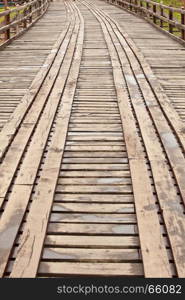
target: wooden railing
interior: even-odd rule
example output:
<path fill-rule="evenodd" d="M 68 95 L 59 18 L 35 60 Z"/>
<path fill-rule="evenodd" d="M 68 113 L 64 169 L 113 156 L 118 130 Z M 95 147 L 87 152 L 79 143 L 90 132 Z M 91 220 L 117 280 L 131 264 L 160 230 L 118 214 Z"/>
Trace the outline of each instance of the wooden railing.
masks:
<path fill-rule="evenodd" d="M 145 18 L 150 22 L 154 24 L 154 25 L 184 41 L 185 39 L 185 9 L 184 7 L 180 8 L 176 8 L 169 6 L 163 5 L 163 4 L 148 0 L 107 0 L 107 2 L 117 5 L 128 10 Z"/>
<path fill-rule="evenodd" d="M 37 21 L 46 11 L 49 5 L 50 1 L 51 0 L 34 0 L 24 5 L 16 7 L 12 9 L 7 9 L 2 12 L 0 12 L 0 45 L 5 44 L 9 41 L 18 36 L 25 31 Z"/>

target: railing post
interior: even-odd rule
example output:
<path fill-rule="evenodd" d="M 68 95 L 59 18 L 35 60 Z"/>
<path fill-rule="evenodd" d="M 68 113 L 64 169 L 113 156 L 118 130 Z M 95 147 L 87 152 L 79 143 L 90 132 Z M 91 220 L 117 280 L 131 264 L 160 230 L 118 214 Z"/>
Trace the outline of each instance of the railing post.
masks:
<path fill-rule="evenodd" d="M 37 2 L 37 7 L 36 8 L 38 9 L 37 13 L 37 17 L 39 17 L 41 13 L 40 6 L 41 8 L 41 1 L 39 0 Z"/>
<path fill-rule="evenodd" d="M 156 10 L 156 6 L 157 5 L 153 4 L 153 13 L 156 14 L 157 8 Z M 153 17 L 153 21 L 155 25 L 157 21 L 157 19 L 155 15 L 154 14 Z"/>
<path fill-rule="evenodd" d="M 141 16 L 143 13 L 142 9 L 143 7 L 143 1 L 141 0 L 139 2 L 139 9 Z"/>
<path fill-rule="evenodd" d="M 32 12 L 32 5 L 30 5 L 29 10 L 29 14 L 33 13 Z M 32 15 L 30 15 L 29 19 L 30 25 L 32 22 Z"/>
<path fill-rule="evenodd" d="M 135 5 L 138 6 L 138 0 L 135 0 Z M 135 11 L 137 14 L 138 10 L 138 7 L 135 7 Z"/>
<path fill-rule="evenodd" d="M 181 24 L 184 25 L 185 25 L 185 14 L 182 14 L 181 12 Z M 185 39 L 185 31 L 183 28 L 181 31 L 181 37 L 184 41 Z M 184 10 L 185 13 L 185 7 L 180 8 L 183 10 Z"/>
<path fill-rule="evenodd" d="M 164 16 L 164 12 L 163 7 L 160 6 L 160 16 L 163 17 Z M 163 20 L 160 19 L 160 27 L 163 28 Z"/>
<path fill-rule="evenodd" d="M 169 7 L 169 20 L 173 20 L 173 11 L 170 9 L 171 5 Z M 173 34 L 173 25 L 169 23 L 169 32 Z"/>
<path fill-rule="evenodd" d="M 150 6 L 149 2 L 146 2 L 146 8 L 148 12 L 148 13 L 145 14 L 149 17 L 150 20 Z"/>
<path fill-rule="evenodd" d="M 15 31 L 17 35 L 19 31 L 19 22 L 16 26 Z M 16 15 L 16 20 L 19 20 L 19 12 L 17 10 Z"/>
<path fill-rule="evenodd" d="M 27 26 L 27 20 L 26 18 L 23 22 L 23 28 L 25 29 Z M 27 8 L 25 8 L 23 12 L 23 17 L 26 17 L 27 15 Z"/>
<path fill-rule="evenodd" d="M 132 10 L 132 0 L 129 0 L 130 4 L 129 7 L 131 12 Z"/>
<path fill-rule="evenodd" d="M 148 2 L 146 2 L 146 7 L 148 11 L 150 8 L 150 6 Z"/>
<path fill-rule="evenodd" d="M 6 30 L 4 35 L 4 39 L 6 40 L 10 39 L 10 28 Z M 10 24 L 10 10 L 8 14 L 9 15 L 6 15 L 4 19 L 5 19 L 5 26 Z M 8 5 L 8 4 L 7 0 L 4 0 L 4 8 L 5 10 L 9 10 Z"/>

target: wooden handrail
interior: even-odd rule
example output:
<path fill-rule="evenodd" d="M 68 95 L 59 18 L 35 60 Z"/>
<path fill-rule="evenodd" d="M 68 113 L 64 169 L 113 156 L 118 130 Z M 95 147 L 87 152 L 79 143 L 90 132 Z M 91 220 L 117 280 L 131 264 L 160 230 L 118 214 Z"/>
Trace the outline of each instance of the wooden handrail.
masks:
<path fill-rule="evenodd" d="M 1 12 L 0 13 L 0 39 L 1 37 L 0 45 L 7 43 L 10 40 L 16 37 L 22 33 L 35 23 L 46 11 L 48 7 L 51 0 L 34 0 L 24 5 L 19 6 L 12 9 L 6 9 L 5 11 Z"/>
<path fill-rule="evenodd" d="M 143 17 L 148 20 L 148 21 L 161 29 L 166 31 L 170 33 L 172 35 L 174 35 L 184 41 L 185 41 L 185 11 L 184 7 L 180 8 L 177 8 L 159 3 L 149 0 L 107 0 L 107 2 L 117 5 L 130 11 L 135 14 L 137 14 Z M 173 14 L 178 14 L 178 18 Z"/>

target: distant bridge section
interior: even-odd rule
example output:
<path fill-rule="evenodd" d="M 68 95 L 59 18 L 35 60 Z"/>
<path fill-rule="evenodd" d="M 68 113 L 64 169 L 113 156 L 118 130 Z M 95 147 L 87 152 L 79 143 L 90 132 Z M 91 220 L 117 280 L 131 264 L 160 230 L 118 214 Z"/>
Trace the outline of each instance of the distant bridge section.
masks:
<path fill-rule="evenodd" d="M 169 6 L 164 5 L 150 0 L 107 0 L 107 2 L 111 3 L 125 9 L 129 10 L 131 13 L 136 14 L 144 18 L 156 27 L 175 37 L 179 40 L 185 41 L 185 7 L 177 8 Z"/>
<path fill-rule="evenodd" d="M 51 0 L 35 0 L 23 5 L 19 6 L 12 9 L 8 9 L 1 12 L 0 13 L 0 46 L 5 45 L 11 40 L 16 37 L 17 37 L 24 32 L 34 24 L 46 11 L 49 5 L 50 1 Z"/>

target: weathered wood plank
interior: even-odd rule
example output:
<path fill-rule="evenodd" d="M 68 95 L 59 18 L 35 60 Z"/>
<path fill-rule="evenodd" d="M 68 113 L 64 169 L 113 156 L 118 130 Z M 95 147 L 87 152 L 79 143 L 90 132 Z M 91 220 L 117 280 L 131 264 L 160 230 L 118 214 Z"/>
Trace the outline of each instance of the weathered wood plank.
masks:
<path fill-rule="evenodd" d="M 41 262 L 38 272 L 40 273 L 38 274 L 46 274 L 71 275 L 83 275 L 88 276 L 86 275 L 94 276 L 92 275 L 105 276 L 143 276 L 143 273 L 142 264 L 138 263 L 121 263 L 123 264 L 115 263 L 78 263 L 48 262 Z"/>

